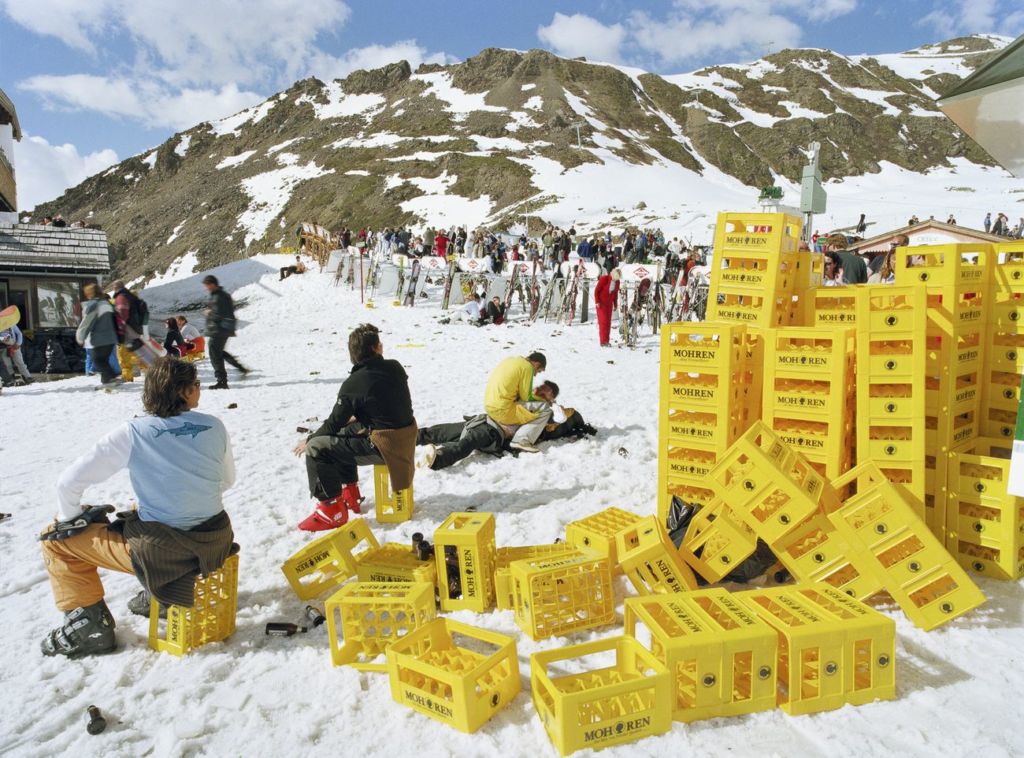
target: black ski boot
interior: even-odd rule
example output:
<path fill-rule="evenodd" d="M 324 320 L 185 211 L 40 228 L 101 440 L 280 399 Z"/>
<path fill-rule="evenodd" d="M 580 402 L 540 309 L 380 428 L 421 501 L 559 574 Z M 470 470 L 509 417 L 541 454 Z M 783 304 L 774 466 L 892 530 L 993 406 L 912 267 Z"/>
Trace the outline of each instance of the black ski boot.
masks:
<path fill-rule="evenodd" d="M 66 612 L 63 625 L 51 631 L 43 641 L 41 647 L 43 654 L 47 656 L 63 655 L 72 659 L 92 655 L 104 654 L 113 651 L 116 646 L 114 631 L 115 623 L 104 601 L 100 601 L 90 606 L 77 608 Z"/>
<path fill-rule="evenodd" d="M 127 607 L 130 612 L 136 615 L 148 618 L 150 616 L 151 604 L 151 595 L 144 589 L 128 601 Z M 166 619 L 167 615 L 167 607 L 161 603 L 159 606 L 159 618 Z"/>

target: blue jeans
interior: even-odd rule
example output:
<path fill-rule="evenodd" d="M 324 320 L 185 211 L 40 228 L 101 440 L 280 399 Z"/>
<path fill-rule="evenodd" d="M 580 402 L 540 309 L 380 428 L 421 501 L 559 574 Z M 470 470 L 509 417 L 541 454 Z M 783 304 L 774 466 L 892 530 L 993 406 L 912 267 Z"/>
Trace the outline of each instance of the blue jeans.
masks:
<path fill-rule="evenodd" d="M 85 353 L 85 374 L 91 374 L 96 373 L 95 366 L 93 360 L 93 348 L 86 348 Z M 121 370 L 117 358 L 116 351 L 111 351 L 108 363 L 110 367 L 115 374 L 120 374 Z"/>

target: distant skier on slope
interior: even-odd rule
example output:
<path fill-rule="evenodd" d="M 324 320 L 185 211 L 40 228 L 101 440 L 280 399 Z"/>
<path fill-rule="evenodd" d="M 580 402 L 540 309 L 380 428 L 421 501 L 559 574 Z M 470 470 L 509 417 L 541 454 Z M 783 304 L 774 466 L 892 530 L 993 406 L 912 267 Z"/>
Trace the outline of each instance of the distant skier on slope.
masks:
<path fill-rule="evenodd" d="M 543 372 L 546 367 L 546 357 L 538 351 L 526 357 L 510 357 L 500 362 L 491 373 L 485 391 L 485 411 L 489 417 L 502 426 L 512 437 L 510 447 L 525 452 L 535 453 L 539 451 L 534 444 L 551 416 L 551 410 L 543 408 L 544 402 L 535 397 L 533 391 L 534 375 Z"/>
<path fill-rule="evenodd" d="M 153 363 L 144 376 L 143 403 L 147 415 L 134 418 L 106 435 L 62 473 L 57 483 L 58 517 L 41 535 L 43 556 L 57 607 L 65 614 L 64 624 L 50 632 L 42 642 L 43 655 L 74 658 L 110 652 L 115 648 L 114 621 L 106 604 L 98 568 L 137 575 L 145 589 L 128 603 L 129 611 L 148 617 L 151 593 L 160 603 L 192 607 L 195 576 L 217 570 L 236 549 L 230 519 L 223 508 L 222 493 L 234 484 L 235 471 L 228 432 L 217 417 L 195 412 L 201 394 L 195 364 L 164 356 Z M 80 499 L 88 486 L 100 483 L 127 467 L 139 507 L 110 524 L 107 516 L 113 506 L 83 506 Z"/>
<path fill-rule="evenodd" d="M 294 452 L 297 456 L 305 455 L 310 495 L 320 500 L 312 514 L 298 525 L 304 531 L 322 531 L 334 528 L 348 522 L 348 511 L 359 514 L 362 499 L 358 486 L 358 466 L 384 464 L 388 466 L 392 491 L 404 490 L 411 486 L 414 474 L 414 452 L 417 430 L 412 408 L 407 373 L 398 361 L 383 358 L 383 347 L 377 326 L 363 324 L 349 335 L 348 347 L 353 369 L 342 385 L 330 416 L 314 433 L 295 447 Z M 358 421 L 363 427 L 349 426 L 353 420 Z"/>

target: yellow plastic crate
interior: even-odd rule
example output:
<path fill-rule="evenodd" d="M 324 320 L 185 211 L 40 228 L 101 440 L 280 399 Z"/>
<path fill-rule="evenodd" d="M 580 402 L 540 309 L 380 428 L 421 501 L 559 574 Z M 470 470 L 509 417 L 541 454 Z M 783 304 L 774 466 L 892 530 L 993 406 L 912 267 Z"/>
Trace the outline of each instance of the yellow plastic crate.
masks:
<path fill-rule="evenodd" d="M 746 414 L 737 402 L 736 406 L 723 413 L 719 411 L 669 409 L 667 416 L 659 418 L 659 450 L 666 450 L 676 447 L 711 451 L 717 453 L 724 452 L 731 444 L 749 425 L 746 419 Z"/>
<path fill-rule="evenodd" d="M 1024 373 L 1024 334 L 1020 334 L 1001 332 L 989 329 L 983 335 L 989 339 L 989 347 L 984 357 L 987 369 L 993 371 L 1002 371 L 1019 374 Z"/>
<path fill-rule="evenodd" d="M 513 607 L 517 624 L 534 640 L 607 625 L 615 621 L 611 566 L 608 559 L 590 554 L 578 552 L 570 555 L 516 560 L 510 564 L 513 598 Z"/>
<path fill-rule="evenodd" d="M 599 749 L 665 733 L 671 728 L 671 709 L 672 685 L 670 673 L 660 661 L 632 637 L 621 636 L 534 653 L 531 657 L 531 691 L 536 711 L 555 748 L 564 756 L 581 749 Z M 608 666 L 584 669 L 577 659 L 600 654 L 603 662 L 610 654 L 615 656 Z M 560 671 L 576 670 L 581 672 L 556 675 L 551 671 L 557 666 Z"/>
<path fill-rule="evenodd" d="M 167 607 L 166 621 L 159 618 L 160 606 L 155 597 L 150 599 L 149 648 L 159 652 L 165 652 L 181 657 L 208 643 L 223 641 L 233 634 L 236 627 L 238 554 L 229 556 L 219 569 L 195 580 L 193 607 L 171 605 Z"/>
<path fill-rule="evenodd" d="M 357 574 L 359 553 L 367 549 L 380 547 L 365 519 L 356 519 L 343 526 L 333 530 L 311 542 L 291 556 L 281 567 L 293 590 L 301 601 L 313 599 Z"/>
<path fill-rule="evenodd" d="M 814 291 L 810 297 L 813 314 L 812 326 L 830 328 L 855 326 L 858 318 L 858 293 L 865 291 L 862 285 L 822 288 Z"/>
<path fill-rule="evenodd" d="M 377 521 L 381 523 L 398 523 L 407 521 L 411 519 L 414 511 L 414 498 L 412 485 L 407 489 L 395 491 L 391 489 L 389 472 L 386 465 L 375 465 L 373 468 L 374 478 L 375 504 L 375 512 Z"/>
<path fill-rule="evenodd" d="M 673 446 L 660 449 L 658 457 L 658 517 L 661 522 L 665 522 L 673 496 L 678 496 L 686 502 L 709 502 L 714 495 L 708 478 L 717 461 L 718 454 L 713 451 Z"/>
<path fill-rule="evenodd" d="M 441 609 L 445 611 L 466 610 L 481 612 L 489 610 L 494 603 L 495 523 L 494 514 L 488 513 L 454 512 L 434 532 L 435 559 L 437 567 L 438 585 Z"/>
<path fill-rule="evenodd" d="M 636 523 L 641 518 L 637 514 L 614 507 L 610 507 L 589 516 L 566 524 L 565 538 L 568 545 L 591 551 L 597 555 L 608 558 L 613 570 L 618 570 L 615 536 L 619 531 Z"/>
<path fill-rule="evenodd" d="M 801 317 L 798 303 L 787 293 L 778 296 L 768 292 L 766 296 L 729 293 L 709 294 L 707 317 L 708 321 L 743 324 L 753 327 L 766 328 L 791 325 Z"/>
<path fill-rule="evenodd" d="M 684 562 L 662 526 L 654 516 L 642 519 L 616 534 L 616 548 L 620 566 L 638 593 L 643 595 L 685 592 L 697 588 L 696 579 L 688 565 Z"/>
<path fill-rule="evenodd" d="M 711 284 L 713 291 L 719 296 L 727 293 L 744 294 L 776 293 L 780 294 L 794 292 L 798 279 L 798 253 L 771 254 L 752 252 L 726 252 L 720 255 L 716 251 Z"/>
<path fill-rule="evenodd" d="M 382 659 L 388 646 L 436 617 L 435 589 L 433 584 L 422 582 L 370 582 L 356 581 L 344 586 L 328 598 L 325 609 L 332 662 L 334 666 L 349 665 L 363 671 L 386 671 L 386 661 Z"/>
<path fill-rule="evenodd" d="M 859 600 L 866 600 L 881 591 L 882 584 L 866 560 L 855 548 L 832 524 L 824 514 L 817 514 L 801 524 L 799 528 L 780 543 L 772 546 L 775 555 L 797 581 L 806 584 L 820 582 Z"/>
<path fill-rule="evenodd" d="M 968 287 L 982 289 L 990 283 L 991 268 L 995 251 L 990 243 L 970 243 L 963 244 L 927 245 L 896 248 L 896 285 L 923 284 L 930 286 L 947 286 Z"/>
<path fill-rule="evenodd" d="M 666 324 L 662 329 L 661 344 L 661 369 L 663 374 L 669 371 L 709 371 L 729 374 L 742 369 L 746 359 L 744 351 L 745 326 L 741 325 L 705 322 L 683 322 Z"/>
<path fill-rule="evenodd" d="M 989 408 L 995 408 L 1015 413 L 1019 409 L 1021 372 L 991 371 L 984 377 L 987 381 L 984 397 Z"/>
<path fill-rule="evenodd" d="M 801 380 L 819 378 L 845 386 L 849 384 L 852 389 L 852 377 L 853 363 L 856 353 L 856 332 L 850 328 L 786 327 L 770 330 L 766 335 L 764 364 L 766 375 L 780 378 Z"/>
<path fill-rule="evenodd" d="M 703 507 L 692 517 L 678 552 L 688 565 L 707 581 L 713 583 L 721 580 L 753 553 L 757 544 L 757 536 L 742 520 L 734 516 L 722 500 L 717 498 L 711 503 Z"/>
<path fill-rule="evenodd" d="M 432 558 L 424 561 L 417 558 L 408 544 L 398 543 L 386 543 L 375 548 L 370 548 L 357 557 L 357 581 L 364 582 L 426 582 L 436 587 L 437 582 L 436 565 Z"/>
<path fill-rule="evenodd" d="M 1024 291 L 1024 241 L 1017 240 L 996 244 L 994 248 L 994 255 L 992 267 L 992 280 L 994 289 L 1004 291 Z"/>
<path fill-rule="evenodd" d="M 882 474 L 875 465 L 870 463 L 860 465 L 835 483 L 839 487 L 855 481 L 857 494 L 850 497 L 839 510 L 829 515 L 829 519 L 852 547 L 866 559 L 865 566 L 881 581 L 883 586 L 914 624 L 923 629 L 930 630 L 966 613 L 982 604 L 985 597 L 915 512 L 905 495 Z"/>
<path fill-rule="evenodd" d="M 823 502 L 835 497 L 835 493 L 821 475 L 816 472 L 804 457 L 785 444 L 780 437 L 762 422 L 756 422 L 730 449 L 711 472 L 710 478 L 713 486 L 735 515 L 741 518 L 769 545 L 774 545 L 816 512 Z"/>
<path fill-rule="evenodd" d="M 529 559 L 553 558 L 581 554 L 573 545 L 566 543 L 556 543 L 543 545 L 504 547 L 497 548 L 495 561 L 494 578 L 496 606 L 498 610 L 514 610 L 514 592 L 511 573 L 511 563 L 518 560 Z"/>
<path fill-rule="evenodd" d="M 642 641 L 649 634 L 651 652 L 663 663 L 673 677 L 673 719 L 684 722 L 770 710 L 775 707 L 776 694 L 775 671 L 778 644 L 777 633 L 725 590 L 720 588 L 695 591 L 681 596 L 657 596 L 626 598 L 624 628 L 627 635 Z"/>
<path fill-rule="evenodd" d="M 446 619 L 439 618 L 425 624 L 389 646 L 386 655 L 392 697 L 396 702 L 466 733 L 473 733 L 516 697 L 521 688 L 515 640 L 508 636 Z"/>
<path fill-rule="evenodd" d="M 686 503 L 703 505 L 711 502 L 715 497 L 714 491 L 691 483 L 670 478 L 663 489 L 659 487 L 658 496 L 658 521 L 666 524 L 668 514 L 672 500 L 677 497 Z M 616 574 L 621 573 L 621 567 L 617 564 L 615 570 Z"/>
<path fill-rule="evenodd" d="M 775 629 L 778 635 L 778 658 L 777 663 L 778 705 L 791 716 L 835 709 L 847 704 L 865 704 L 875 699 L 895 699 L 895 622 L 853 598 L 825 585 L 816 584 L 773 588 L 737 593 L 736 597 L 764 622 Z"/>
<path fill-rule="evenodd" d="M 794 253 L 798 252 L 801 235 L 802 221 L 798 216 L 781 213 L 720 212 L 717 219 L 714 248 L 716 255 L 752 253 L 775 256 L 785 253 Z"/>
<path fill-rule="evenodd" d="M 983 438 L 955 448 L 950 455 L 947 476 L 946 545 L 963 568 L 978 574 L 1001 579 L 1015 580 L 1024 576 L 1024 499 L 1007 493 L 1012 442 L 1001 439 Z"/>

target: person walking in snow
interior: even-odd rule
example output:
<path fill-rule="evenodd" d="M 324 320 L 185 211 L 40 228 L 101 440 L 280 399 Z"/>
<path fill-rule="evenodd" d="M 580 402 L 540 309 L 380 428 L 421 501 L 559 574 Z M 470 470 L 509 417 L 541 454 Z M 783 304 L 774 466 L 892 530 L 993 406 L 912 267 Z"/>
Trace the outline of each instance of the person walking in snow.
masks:
<path fill-rule="evenodd" d="M 509 447 L 524 452 L 535 453 L 539 451 L 534 444 L 551 416 L 551 410 L 543 408 L 543 402 L 534 395 L 533 388 L 534 377 L 546 369 L 546 357 L 541 353 L 535 352 L 525 357 L 511 357 L 499 362 L 492 372 L 486 385 L 484 406 L 486 414 L 503 427 L 512 438 Z"/>
<path fill-rule="evenodd" d="M 111 355 L 119 340 L 114 308 L 96 283 L 84 285 L 83 292 L 87 299 L 82 305 L 82 319 L 76 331 L 76 340 L 80 346 L 89 343 L 94 363 L 99 370 L 101 385 L 111 386 L 117 383 L 118 378 L 110 364 Z"/>
<path fill-rule="evenodd" d="M 195 577 L 216 571 L 236 549 L 229 517 L 223 509 L 222 493 L 234 483 L 235 471 L 228 434 L 220 419 L 196 411 L 201 387 L 194 364 L 163 356 L 146 371 L 143 395 L 145 415 L 133 418 L 106 435 L 62 473 L 57 483 L 58 517 L 41 535 L 43 557 L 57 608 L 64 613 L 64 623 L 47 634 L 41 645 L 43 655 L 74 658 L 107 653 L 115 649 L 114 620 L 106 604 L 98 568 L 137 575 L 144 589 L 127 604 L 132 613 L 149 616 L 150 594 L 164 605 L 193 606 Z M 114 507 L 81 505 L 84 490 L 127 468 L 139 507 L 110 523 L 107 517 Z"/>
<path fill-rule="evenodd" d="M 599 346 L 604 347 L 610 346 L 610 336 L 612 316 L 614 310 L 617 305 L 617 300 L 619 291 L 620 273 L 616 268 L 609 274 L 603 274 L 599 277 L 595 288 L 594 299 L 596 308 L 599 333 Z"/>
<path fill-rule="evenodd" d="M 207 275 L 202 281 L 210 296 L 205 313 L 206 317 L 206 335 L 208 339 L 208 350 L 211 363 L 214 370 L 216 382 L 208 388 L 212 390 L 228 389 L 227 375 L 225 367 L 225 361 L 241 372 L 243 376 L 249 373 L 249 369 L 244 366 L 232 355 L 224 349 L 229 338 L 235 336 L 236 322 L 233 299 L 219 284 L 218 279 L 213 275 Z"/>
<path fill-rule="evenodd" d="M 320 427 L 293 449 L 297 456 L 305 456 L 310 495 L 318 500 L 313 512 L 299 524 L 299 530 L 320 531 L 332 529 L 347 522 L 349 511 L 359 514 L 362 500 L 358 485 L 358 466 L 387 464 L 392 492 L 407 489 L 412 485 L 417 427 L 413 412 L 407 374 L 399 361 L 383 358 L 384 349 L 376 326 L 363 324 L 351 332 L 347 343 L 353 369 L 342 385 L 330 416 Z"/>

